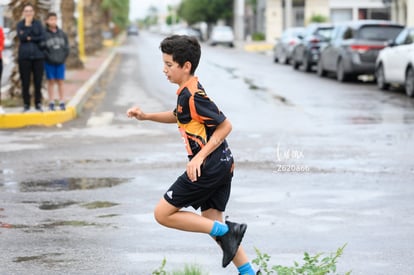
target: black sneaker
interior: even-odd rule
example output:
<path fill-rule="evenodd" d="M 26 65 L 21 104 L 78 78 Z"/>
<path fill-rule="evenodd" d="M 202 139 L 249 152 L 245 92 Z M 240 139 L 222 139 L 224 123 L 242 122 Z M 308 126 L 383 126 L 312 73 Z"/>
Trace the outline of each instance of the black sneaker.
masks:
<path fill-rule="evenodd" d="M 217 242 L 219 243 L 223 251 L 223 256 L 222 265 L 224 269 L 227 265 L 231 262 L 235 256 L 242 240 L 245 232 L 247 228 L 247 224 L 242 224 L 234 223 L 229 221 L 225 221 L 229 228 L 229 230 L 226 234 L 222 236 L 216 237 Z"/>
<path fill-rule="evenodd" d="M 63 102 L 62 101 L 59 105 L 61 110 L 64 111 L 66 110 L 65 103 Z"/>
<path fill-rule="evenodd" d="M 50 102 L 49 105 L 49 110 L 51 111 L 55 111 L 55 103 L 54 102 Z"/>
<path fill-rule="evenodd" d="M 40 104 L 36 104 L 36 105 L 35 109 L 40 112 L 43 112 L 42 105 Z"/>
<path fill-rule="evenodd" d="M 29 111 L 30 110 L 30 106 L 26 105 L 25 105 L 22 111 L 24 113 Z"/>

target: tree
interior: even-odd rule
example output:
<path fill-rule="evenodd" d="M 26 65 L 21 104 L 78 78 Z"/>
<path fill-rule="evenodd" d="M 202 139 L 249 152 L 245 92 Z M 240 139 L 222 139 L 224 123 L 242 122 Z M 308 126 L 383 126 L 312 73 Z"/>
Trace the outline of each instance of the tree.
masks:
<path fill-rule="evenodd" d="M 107 17 L 107 19 L 111 20 L 117 27 L 122 29 L 126 28 L 129 23 L 129 0 L 102 0 L 102 4 L 101 5 L 104 12 Z"/>
<path fill-rule="evenodd" d="M 227 24 L 231 25 L 231 20 L 233 17 L 233 0 L 183 0 L 180 5 L 178 11 L 178 15 L 185 20 L 186 20 L 189 25 L 199 22 L 205 22 L 210 25 L 216 23 L 219 19 L 226 21 Z"/>
<path fill-rule="evenodd" d="M 102 0 L 83 0 L 83 4 L 84 10 L 83 8 L 84 17 L 83 15 L 84 23 L 84 32 L 85 52 L 88 56 L 99 50 L 103 47 L 102 26 L 102 13 L 101 4 Z"/>
<path fill-rule="evenodd" d="M 77 40 L 77 34 L 76 19 L 74 15 L 76 7 L 74 0 L 62 0 L 60 6 L 61 4 L 62 20 L 62 30 L 67 34 L 69 42 L 70 48 L 70 53 L 66 62 L 67 68 L 83 68 L 83 63 L 79 57 L 79 50 Z"/>

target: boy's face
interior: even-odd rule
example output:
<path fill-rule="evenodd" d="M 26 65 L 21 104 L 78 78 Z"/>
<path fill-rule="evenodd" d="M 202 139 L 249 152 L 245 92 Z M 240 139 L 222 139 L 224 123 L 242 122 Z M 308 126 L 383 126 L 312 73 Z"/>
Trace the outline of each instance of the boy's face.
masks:
<path fill-rule="evenodd" d="M 187 62 L 181 67 L 177 62 L 173 61 L 172 55 L 167 54 L 163 53 L 163 63 L 164 61 L 163 71 L 167 77 L 170 82 L 180 85 L 187 81 L 188 76 L 190 75 L 191 63 Z"/>
<path fill-rule="evenodd" d="M 49 26 L 53 28 L 55 28 L 57 25 L 57 17 L 53 16 L 52 16 L 48 18 L 46 22 L 48 25 Z"/>

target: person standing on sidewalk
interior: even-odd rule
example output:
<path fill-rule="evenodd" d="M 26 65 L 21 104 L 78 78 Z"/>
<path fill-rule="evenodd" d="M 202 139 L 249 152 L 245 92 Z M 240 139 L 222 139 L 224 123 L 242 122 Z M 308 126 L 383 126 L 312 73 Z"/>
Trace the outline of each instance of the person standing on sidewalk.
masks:
<path fill-rule="evenodd" d="M 44 54 L 41 48 L 41 45 L 45 38 L 45 31 L 42 23 L 34 18 L 35 13 L 33 4 L 25 4 L 23 10 L 23 19 L 17 23 L 17 34 L 20 42 L 18 52 L 19 71 L 22 85 L 22 92 L 24 107 L 23 112 L 29 111 L 31 98 L 30 93 L 30 89 L 31 75 L 33 74 L 34 85 L 35 91 L 34 90 L 35 107 L 37 111 L 42 111 L 42 96 L 41 92 L 44 66 Z"/>
<path fill-rule="evenodd" d="M 45 65 L 46 77 L 48 81 L 49 109 L 54 112 L 55 106 L 54 92 L 55 84 L 58 86 L 59 103 L 59 107 L 61 110 L 65 110 L 63 83 L 65 76 L 65 62 L 69 54 L 69 44 L 67 36 L 57 25 L 57 13 L 51 12 L 47 15 L 46 24 L 47 28 L 46 33 L 45 48 Z"/>
<path fill-rule="evenodd" d="M 248 225 L 223 220 L 223 214 L 230 196 L 234 165 L 233 156 L 227 143 L 226 138 L 232 129 L 231 123 L 212 100 L 208 97 L 204 89 L 194 74 L 199 62 L 201 54 L 200 45 L 196 38 L 184 35 L 174 35 L 164 39 L 160 46 L 162 53 L 164 65 L 163 71 L 170 82 L 178 85 L 177 96 L 177 104 L 175 110 L 153 113 L 145 113 L 138 107 L 133 107 L 127 110 L 127 116 L 139 120 L 146 120 L 164 123 L 177 123 L 180 132 L 184 140 L 189 160 L 185 172 L 181 175 L 176 180 L 164 194 L 155 208 L 154 215 L 157 222 L 167 227 L 185 231 L 204 233 L 208 234 L 218 242 L 223 252 L 222 266 L 226 267 L 232 260 L 241 275 L 256 275 L 246 254 L 240 244 Z M 190 206 L 196 209 L 201 209 L 201 214 L 181 210 Z"/>

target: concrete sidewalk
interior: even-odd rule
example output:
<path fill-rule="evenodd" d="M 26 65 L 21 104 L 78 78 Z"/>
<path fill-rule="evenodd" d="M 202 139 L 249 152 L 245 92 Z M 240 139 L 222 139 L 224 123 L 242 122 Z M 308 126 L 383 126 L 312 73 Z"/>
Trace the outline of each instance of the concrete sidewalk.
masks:
<path fill-rule="evenodd" d="M 64 84 L 64 91 L 67 104 L 65 111 L 49 111 L 46 106 L 44 101 L 44 112 L 32 111 L 22 113 L 23 107 L 9 108 L 2 108 L 6 112 L 0 115 L 0 129 L 20 128 L 30 126 L 50 126 L 57 125 L 76 118 L 82 110 L 84 103 L 88 98 L 92 88 L 109 66 L 115 56 L 115 47 L 105 47 L 93 55 L 86 58 L 83 69 L 71 70 L 66 70 L 66 78 Z"/>

